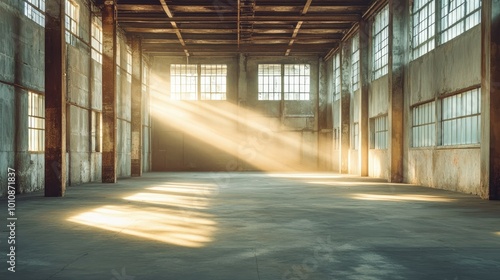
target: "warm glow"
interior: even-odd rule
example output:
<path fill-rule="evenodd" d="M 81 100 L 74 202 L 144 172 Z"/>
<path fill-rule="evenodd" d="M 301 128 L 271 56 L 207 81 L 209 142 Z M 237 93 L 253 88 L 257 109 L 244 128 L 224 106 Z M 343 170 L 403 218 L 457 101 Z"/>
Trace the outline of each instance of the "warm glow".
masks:
<path fill-rule="evenodd" d="M 381 183 L 373 182 L 353 181 L 310 181 L 306 183 L 313 184 L 321 185 L 340 186 L 358 186 L 381 185 Z"/>
<path fill-rule="evenodd" d="M 156 207 L 118 206 L 107 205 L 75 216 L 68 219 L 68 221 L 103 229 L 139 237 L 158 241 L 174 245 L 189 247 L 201 247 L 212 240 L 216 224 L 209 215 L 188 211 L 167 209 Z"/>
<path fill-rule="evenodd" d="M 354 194 L 352 197 L 355 199 L 363 200 L 394 201 L 414 201 L 437 202 L 450 202 L 455 200 L 445 197 L 425 195 L 403 195 L 399 194 L 389 195 L 362 194 Z"/>
<path fill-rule="evenodd" d="M 165 184 L 148 188 L 146 189 L 149 190 L 163 192 L 171 193 L 188 194 L 201 195 L 205 196 L 217 192 L 217 186 L 213 185 L 203 185 L 193 186 L 193 184 L 185 185 L 175 183 L 177 184 Z"/>
<path fill-rule="evenodd" d="M 279 117 L 266 116 L 227 101 L 220 101 L 214 103 L 199 101 L 185 101 L 171 100 L 165 87 L 168 82 L 162 77 L 153 77 L 158 88 L 152 87 L 151 100 L 151 106 L 152 114 L 156 121 L 161 122 L 175 131 L 181 131 L 185 135 L 200 141 L 234 157 L 239 161 L 259 170 L 278 171 L 315 170 L 318 153 L 313 138 L 317 136 L 312 132 L 302 132 L 303 127 L 295 130 L 285 127 Z M 231 163 L 228 163 L 227 171 L 233 171 Z M 312 141 L 304 141 L 304 137 L 310 137 Z"/>
<path fill-rule="evenodd" d="M 338 175 L 321 174 L 307 173 L 269 173 L 268 176 L 271 177 L 283 178 L 304 179 L 329 179 L 342 178 L 342 176 Z M 312 183 L 317 183 L 315 182 L 309 182 Z"/>
<path fill-rule="evenodd" d="M 495 234 L 500 236 L 500 232 L 496 232 Z"/>
<path fill-rule="evenodd" d="M 131 196 L 125 197 L 123 198 L 127 200 L 144 202 L 171 206 L 188 208 L 201 209 L 205 209 L 208 205 L 207 199 L 203 197 L 195 197 L 180 195 L 163 194 L 155 193 L 138 193 Z"/>

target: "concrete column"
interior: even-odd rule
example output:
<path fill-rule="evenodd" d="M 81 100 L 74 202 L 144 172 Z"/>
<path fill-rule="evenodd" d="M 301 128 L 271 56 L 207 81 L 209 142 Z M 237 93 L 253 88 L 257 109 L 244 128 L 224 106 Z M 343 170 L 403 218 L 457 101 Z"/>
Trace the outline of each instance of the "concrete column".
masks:
<path fill-rule="evenodd" d="M 403 174 L 404 152 L 403 146 L 404 142 L 404 124 L 403 120 L 404 94 L 404 76 L 405 54 L 407 47 L 406 26 L 407 10 L 406 5 L 408 1 L 404 0 L 390 0 L 389 3 L 389 62 L 388 76 L 389 80 L 389 111 L 388 115 L 389 127 L 389 140 L 390 168 L 390 182 L 402 182 L 404 177 Z"/>
<path fill-rule="evenodd" d="M 142 176 L 142 118 L 143 120 L 142 103 L 142 50 L 141 39 L 138 37 L 134 37 L 131 42 L 132 48 L 132 97 L 131 112 L 132 116 L 131 125 L 132 140 L 131 163 L 131 177 L 138 177 Z"/>
<path fill-rule="evenodd" d="M 65 195 L 67 171 L 66 160 L 66 94 L 65 67 L 66 63 L 65 40 L 65 1 L 53 0 L 47 0 L 46 5 L 45 49 L 46 53 L 45 58 L 45 122 L 46 126 L 45 133 L 45 196 L 50 197 L 60 197 Z"/>
<path fill-rule="evenodd" d="M 116 0 L 111 1 L 105 1 L 102 11 L 103 48 L 102 84 L 102 131 L 103 135 L 102 156 L 102 183 L 116 183 L 117 173 L 117 167 L 116 132 L 117 128 L 116 113 L 116 51 L 117 41 L 116 12 Z"/>
<path fill-rule="evenodd" d="M 350 92 L 351 84 L 351 44 L 346 42 L 341 42 L 341 83 L 340 126 L 341 129 L 340 134 L 340 170 L 342 174 L 347 174 L 349 171 L 349 161 L 350 139 L 350 114 L 351 90 Z"/>
<path fill-rule="evenodd" d="M 482 5 L 482 18 L 481 22 L 482 42 L 482 91 L 481 158 L 481 197 L 485 199 L 497 200 L 500 199 L 500 126 L 498 125 L 500 122 L 500 96 L 500 35 L 500 0 L 483 0 Z"/>
<path fill-rule="evenodd" d="M 368 176 L 369 174 L 369 125 L 369 104 L 368 100 L 369 96 L 369 49 L 370 25 L 363 19 L 359 24 L 359 37 L 360 59 L 360 96 L 359 119 L 360 131 L 359 164 L 360 176 Z"/>

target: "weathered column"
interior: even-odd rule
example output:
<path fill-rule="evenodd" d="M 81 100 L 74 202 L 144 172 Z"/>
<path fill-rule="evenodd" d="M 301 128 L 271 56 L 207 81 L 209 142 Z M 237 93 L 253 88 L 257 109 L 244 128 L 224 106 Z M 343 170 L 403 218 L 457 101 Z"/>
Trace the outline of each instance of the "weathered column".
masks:
<path fill-rule="evenodd" d="M 481 23 L 482 41 L 482 92 L 481 157 L 481 197 L 485 199 L 497 200 L 500 199 L 500 107 L 500 35 L 500 0 L 483 0 L 482 5 L 482 18 Z"/>
<path fill-rule="evenodd" d="M 46 3 L 46 12 L 45 17 L 46 21 L 45 32 L 45 120 L 46 127 L 45 130 L 45 196 L 50 197 L 57 197 L 64 196 L 66 185 L 67 170 L 66 161 L 66 94 L 65 67 L 66 63 L 65 40 L 65 1 L 53 0 L 48 0 Z"/>
<path fill-rule="evenodd" d="M 360 136 L 359 159 L 358 163 L 361 176 L 369 176 L 369 108 L 369 104 L 368 100 L 369 96 L 368 91 L 369 93 L 369 48 L 370 26 L 364 19 L 359 24 L 359 45 L 360 59 L 359 63 L 360 74 L 360 103 L 359 114 Z"/>
<path fill-rule="evenodd" d="M 117 173 L 117 167 L 116 132 L 117 128 L 116 115 L 116 42 L 117 29 L 116 24 L 116 0 L 111 1 L 105 1 L 102 13 L 103 47 L 102 86 L 102 131 L 103 135 L 102 139 L 103 143 L 102 148 L 102 183 L 116 183 Z"/>
<path fill-rule="evenodd" d="M 137 177 L 142 176 L 142 123 L 143 119 L 142 106 L 142 52 L 141 39 L 138 37 L 134 37 L 131 42 L 132 48 L 132 83 L 131 112 L 132 116 L 131 125 L 132 140 L 131 163 L 131 177 Z"/>
<path fill-rule="evenodd" d="M 389 0 L 389 66 L 388 70 L 389 86 L 389 110 L 388 114 L 389 130 L 389 139 L 390 169 L 390 182 L 403 182 L 403 167 L 404 159 L 403 142 L 404 132 L 403 112 L 404 102 L 404 73 L 406 42 L 406 16 L 407 18 L 406 0 Z"/>
<path fill-rule="evenodd" d="M 350 108 L 351 94 L 350 90 L 351 86 L 351 43 L 341 42 L 341 83 L 340 126 L 340 169 L 341 173 L 346 174 L 349 172 L 349 161 L 350 139 Z"/>

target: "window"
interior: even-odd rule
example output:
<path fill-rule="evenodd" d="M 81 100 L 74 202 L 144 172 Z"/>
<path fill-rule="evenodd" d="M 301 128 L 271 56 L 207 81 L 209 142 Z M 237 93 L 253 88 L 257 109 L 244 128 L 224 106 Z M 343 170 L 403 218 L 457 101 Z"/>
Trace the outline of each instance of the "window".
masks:
<path fill-rule="evenodd" d="M 370 121 L 371 139 L 371 145 L 370 145 L 372 149 L 387 149 L 388 145 L 388 119 L 387 115 L 383 116 L 379 116 L 381 117 L 372 118 Z"/>
<path fill-rule="evenodd" d="M 333 139 L 334 137 L 333 146 L 334 144 L 333 149 L 336 150 L 340 150 L 340 127 L 335 127 L 333 130 Z"/>
<path fill-rule="evenodd" d="M 469 91 L 448 97 L 442 99 L 442 145 L 478 144 L 480 143 L 481 111 L 481 99 L 480 89 L 474 89 Z"/>
<path fill-rule="evenodd" d="M 28 135 L 29 133 L 28 142 L 28 147 L 29 151 L 38 152 L 44 151 L 45 139 L 45 101 L 43 95 L 34 93 L 30 91 L 28 93 Z"/>
<path fill-rule="evenodd" d="M 91 53 L 92 59 L 93 59 L 97 62 L 102 64 L 102 24 L 99 18 L 94 18 L 91 29 L 91 44 L 92 48 Z"/>
<path fill-rule="evenodd" d="M 352 90 L 355 91 L 360 88 L 359 87 L 360 67 L 360 61 L 359 63 L 360 58 L 359 49 L 359 34 L 353 38 L 352 43 L 352 54 L 351 52 L 352 66 L 351 68 L 352 72 Z"/>
<path fill-rule="evenodd" d="M 24 15 L 39 25 L 43 27 L 45 26 L 45 14 L 44 16 L 45 8 L 45 0 L 25 0 L 24 5 Z"/>
<path fill-rule="evenodd" d="M 126 67 L 127 77 L 127 81 L 130 82 L 132 81 L 132 52 L 130 47 L 128 46 L 126 46 L 127 50 L 126 59 Z"/>
<path fill-rule="evenodd" d="M 435 101 L 433 101 L 414 107 L 412 111 L 412 119 L 413 123 L 412 128 L 412 139 L 413 147 L 423 147 L 434 146 L 436 142 L 435 140 L 436 136 L 436 122 Z"/>
<path fill-rule="evenodd" d="M 352 126 L 352 131 L 351 148 L 353 150 L 358 150 L 359 148 L 359 124 L 358 122 L 354 122 Z"/>
<path fill-rule="evenodd" d="M 284 100 L 310 100 L 310 64 L 287 64 L 283 65 L 279 64 L 258 64 L 258 100 L 281 100 L 283 93 Z"/>
<path fill-rule="evenodd" d="M 197 86 L 198 82 L 197 75 L 197 65 L 193 64 L 172 64 L 170 67 L 171 89 L 171 99 L 176 100 L 197 100 Z"/>
<path fill-rule="evenodd" d="M 201 65 L 201 79 L 200 83 L 201 87 L 201 100 L 226 100 L 226 85 L 227 69 L 227 65 Z"/>
<path fill-rule="evenodd" d="M 373 70 L 374 80 L 388 73 L 388 61 L 389 39 L 389 11 L 388 6 L 385 6 L 375 17 L 373 24 Z"/>
<path fill-rule="evenodd" d="M 281 93 L 282 89 L 281 82 L 281 64 L 258 64 L 258 100 L 281 100 Z"/>
<path fill-rule="evenodd" d="M 95 111 L 91 111 L 91 152 L 100 152 L 101 150 L 102 138 L 102 125 L 101 127 L 102 120 L 102 116 L 100 112 Z"/>
<path fill-rule="evenodd" d="M 454 38 L 478 24 L 481 22 L 481 0 L 441 0 L 441 43 L 444 43 Z"/>
<path fill-rule="evenodd" d="M 170 67 L 171 89 L 171 100 L 226 100 L 227 84 L 227 65 L 220 64 L 214 65 L 204 64 L 200 65 L 196 64 L 172 64 Z"/>
<path fill-rule="evenodd" d="M 289 65 L 284 65 L 284 100 L 310 100 L 310 66 L 307 64 L 291 64 Z"/>
<path fill-rule="evenodd" d="M 77 44 L 76 43 L 76 38 L 78 37 L 79 33 L 78 34 L 79 29 L 78 25 L 79 19 L 79 6 L 74 2 L 70 0 L 66 0 L 65 11 L 65 28 L 66 30 L 65 34 L 66 38 L 66 43 L 73 45 Z"/>
<path fill-rule="evenodd" d="M 435 24 L 435 18 L 436 14 L 435 10 L 436 6 L 435 4 L 435 0 L 430 1 L 428 0 L 415 0 L 413 4 L 412 14 L 413 38 L 413 58 L 415 59 L 432 50 L 435 48 L 435 33 L 436 29 Z"/>
<path fill-rule="evenodd" d="M 338 100 L 340 99 L 341 89 L 341 75 L 340 64 L 341 66 L 340 59 L 340 55 L 338 52 L 334 57 L 333 61 L 334 65 L 333 64 L 334 74 L 334 83 L 333 87 L 334 87 L 333 93 L 333 97 L 334 101 Z"/>

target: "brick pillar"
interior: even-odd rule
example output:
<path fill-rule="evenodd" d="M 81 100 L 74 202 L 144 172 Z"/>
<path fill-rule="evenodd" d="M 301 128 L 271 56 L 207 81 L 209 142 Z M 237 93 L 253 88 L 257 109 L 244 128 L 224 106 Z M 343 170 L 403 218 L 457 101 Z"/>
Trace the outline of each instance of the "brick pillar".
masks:
<path fill-rule="evenodd" d="M 66 158 L 66 94 L 65 67 L 66 63 L 65 40 L 65 1 L 53 0 L 47 0 L 46 5 L 45 48 L 45 121 L 46 125 L 45 134 L 45 196 L 50 197 L 60 197 L 65 195 L 67 173 Z"/>
<path fill-rule="evenodd" d="M 481 197 L 485 199 L 497 200 L 500 199 L 500 112 L 500 38 L 500 4 L 500 0 L 483 0 L 482 5 L 482 18 L 481 23 L 482 41 L 482 85 L 481 89 L 482 93 L 482 114 L 481 118 L 482 122 L 481 129 Z"/>
<path fill-rule="evenodd" d="M 117 167 L 116 132 L 117 128 L 116 113 L 116 48 L 117 44 L 116 9 L 116 0 L 112 1 L 106 1 L 102 11 L 103 48 L 102 85 L 102 131 L 103 135 L 102 139 L 103 143 L 102 148 L 102 183 L 116 183 L 117 175 Z"/>

